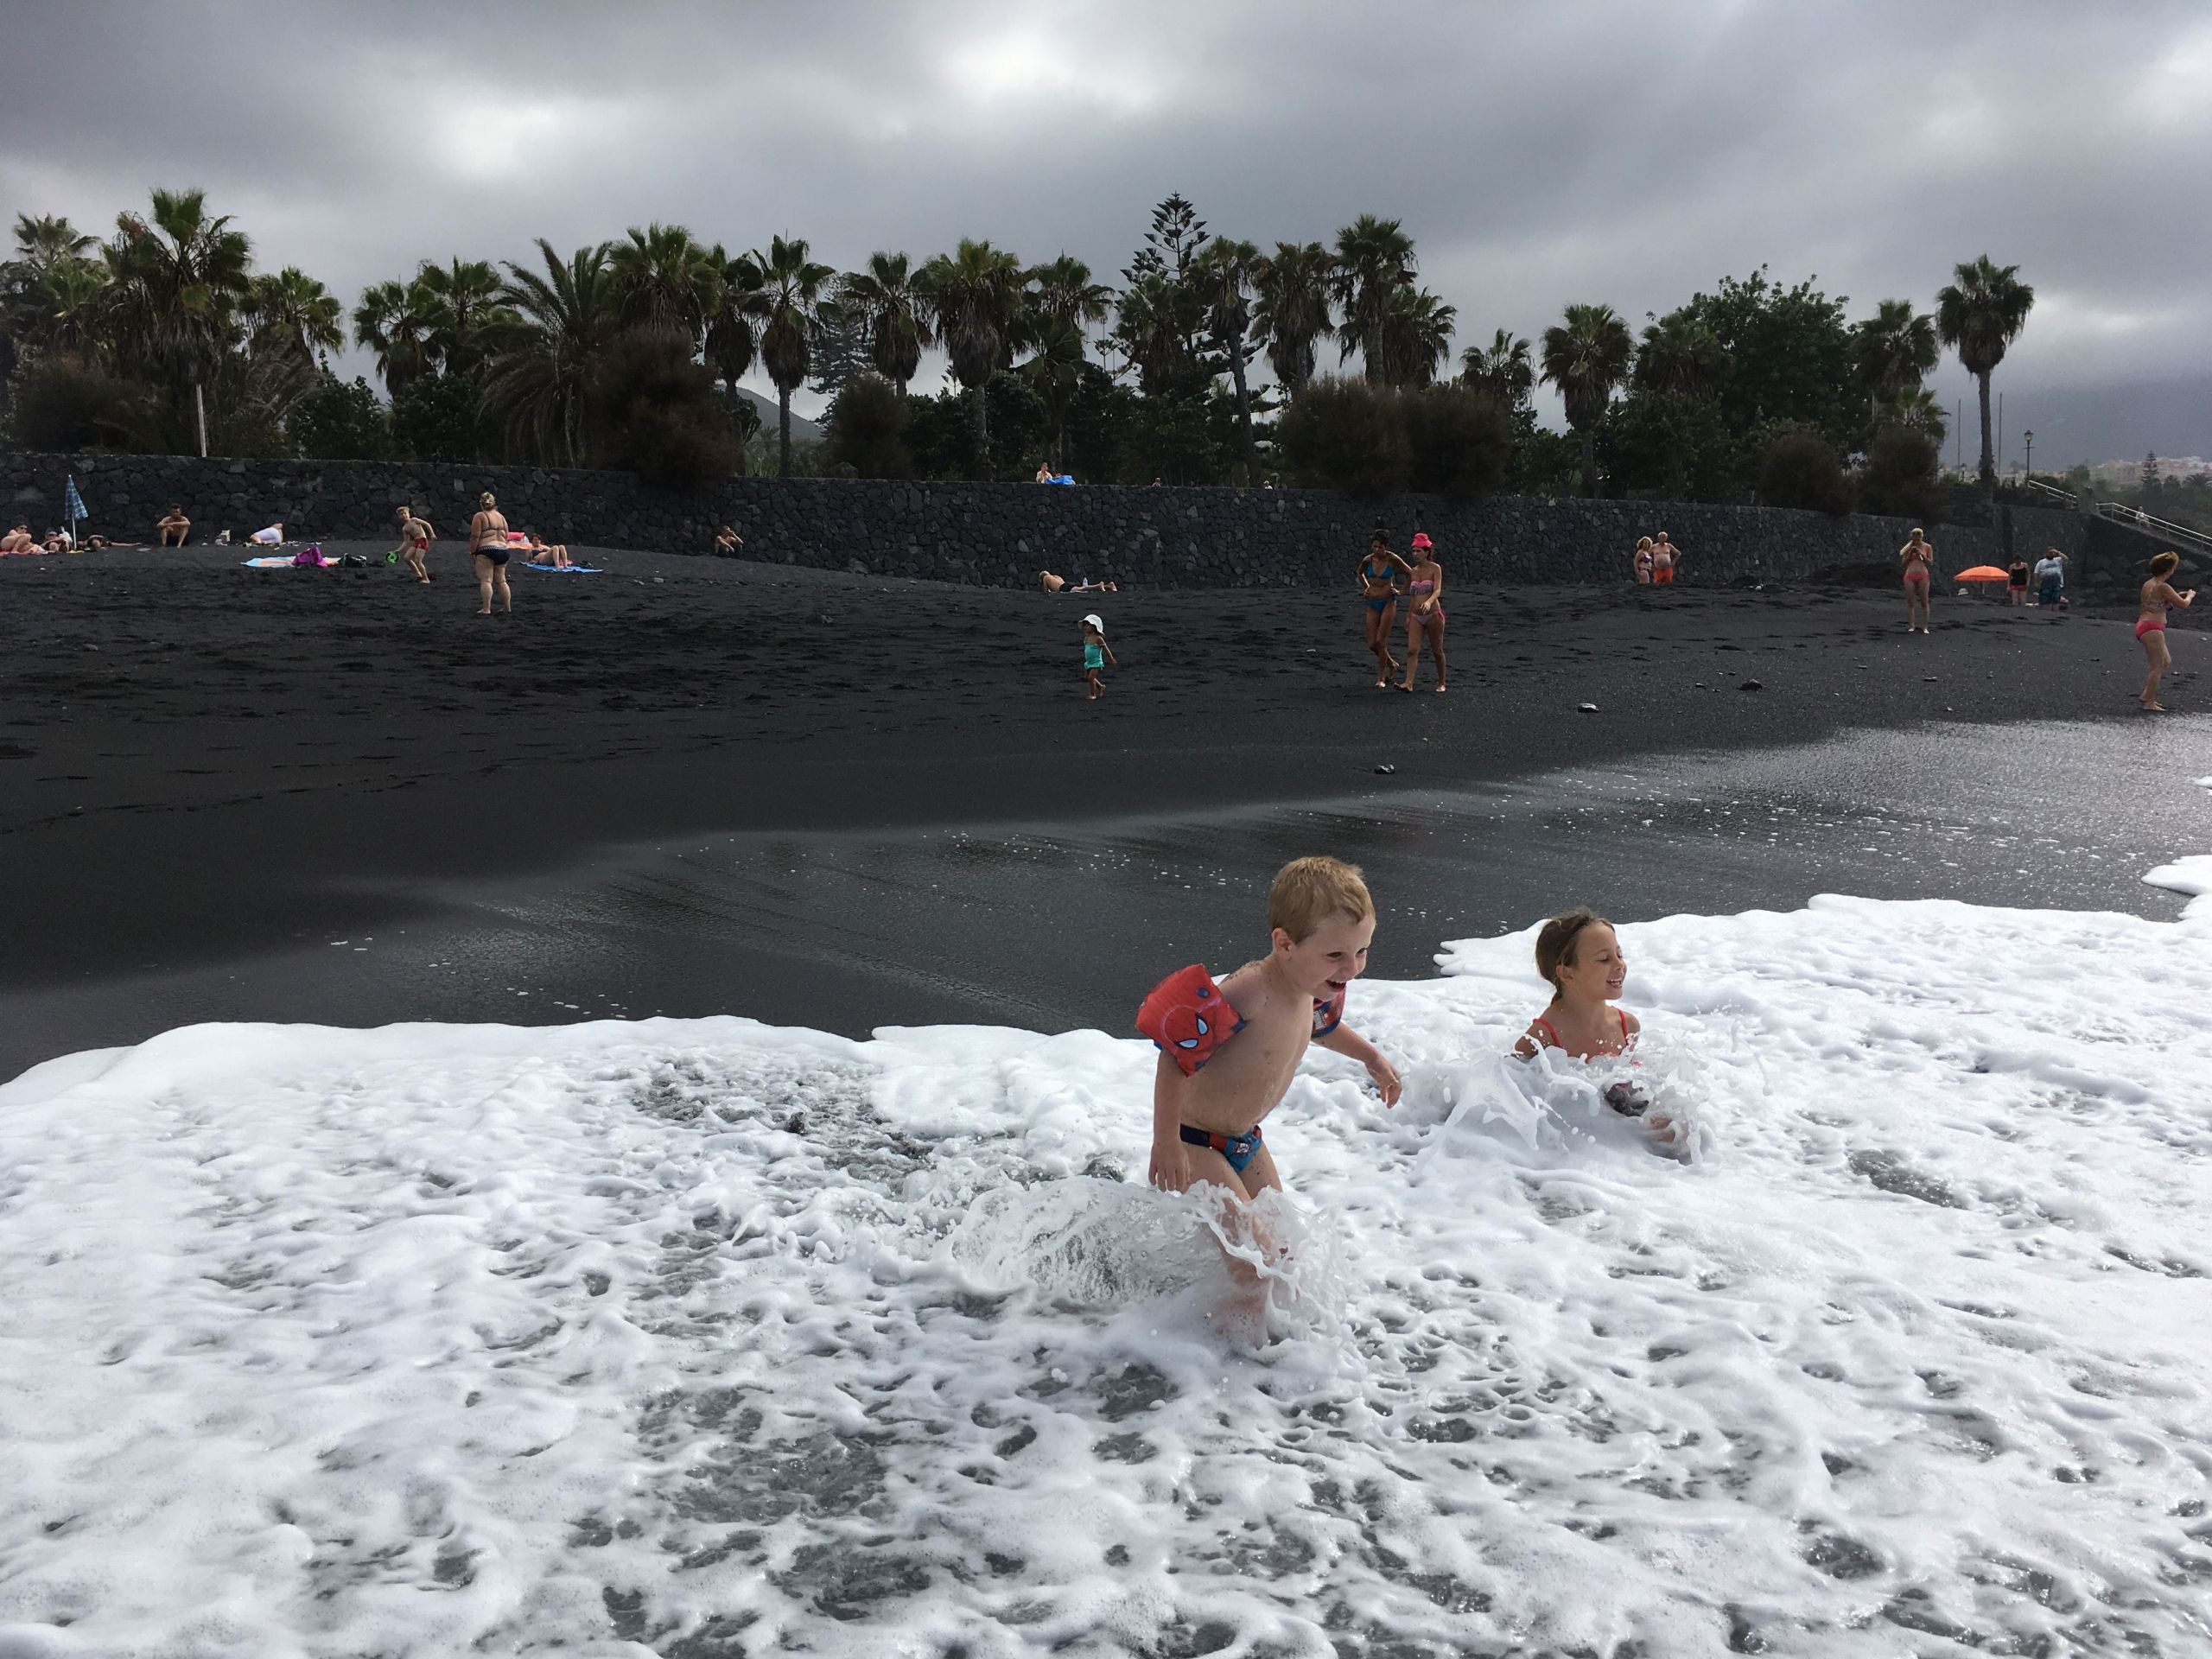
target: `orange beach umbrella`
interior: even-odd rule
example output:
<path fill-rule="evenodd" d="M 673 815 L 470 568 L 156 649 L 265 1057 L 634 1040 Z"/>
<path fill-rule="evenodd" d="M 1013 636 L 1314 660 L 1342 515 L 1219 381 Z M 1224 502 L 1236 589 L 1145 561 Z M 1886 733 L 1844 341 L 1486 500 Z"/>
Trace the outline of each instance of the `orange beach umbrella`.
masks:
<path fill-rule="evenodd" d="M 1959 572 L 1955 580 L 1969 582 L 2006 582 L 2010 578 L 2005 571 L 1989 565 L 1979 565 Z"/>

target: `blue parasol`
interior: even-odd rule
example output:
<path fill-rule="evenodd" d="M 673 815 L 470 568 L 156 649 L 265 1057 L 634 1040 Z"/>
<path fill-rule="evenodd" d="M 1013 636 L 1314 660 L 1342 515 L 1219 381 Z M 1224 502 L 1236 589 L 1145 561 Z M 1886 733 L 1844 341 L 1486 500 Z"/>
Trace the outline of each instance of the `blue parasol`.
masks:
<path fill-rule="evenodd" d="M 65 511 L 70 522 L 73 539 L 76 524 L 89 517 L 73 480 L 73 474 L 69 474 L 67 479 L 65 494 Z"/>

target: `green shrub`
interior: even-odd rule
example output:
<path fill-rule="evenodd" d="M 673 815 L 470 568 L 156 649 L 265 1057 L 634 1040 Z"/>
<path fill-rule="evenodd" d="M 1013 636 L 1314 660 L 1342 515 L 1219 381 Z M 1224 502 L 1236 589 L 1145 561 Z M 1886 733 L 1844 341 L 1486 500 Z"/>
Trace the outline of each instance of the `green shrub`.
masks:
<path fill-rule="evenodd" d="M 1493 395 L 1457 384 L 1433 385 L 1401 394 L 1395 399 L 1407 428 L 1412 488 L 1436 493 L 1453 500 L 1470 500 L 1497 491 L 1513 464 L 1516 441 L 1510 413 Z"/>
<path fill-rule="evenodd" d="M 1938 481 L 1939 455 L 1936 444 L 1923 433 L 1892 426 L 1881 429 L 1870 446 L 1859 475 L 1859 504 L 1861 511 L 1929 522 L 1940 516 L 1942 493 Z"/>
<path fill-rule="evenodd" d="M 149 395 L 143 386 L 115 377 L 97 363 L 61 352 L 25 358 L 11 378 L 9 395 L 10 435 L 16 448 L 36 452 L 67 453 L 100 448 L 137 449 L 149 416 Z"/>
<path fill-rule="evenodd" d="M 1833 447 L 1809 429 L 1798 428 L 1783 431 L 1766 446 L 1761 462 L 1759 488 L 1761 502 L 1768 505 L 1820 512 L 1840 518 L 1853 511 L 1855 492 L 1853 482 Z"/>
<path fill-rule="evenodd" d="M 1405 490 L 1412 474 L 1412 455 L 1406 420 L 1398 399 L 1389 391 L 1363 380 L 1325 377 L 1309 383 L 1276 420 L 1275 440 L 1296 480 L 1373 499 Z"/>
<path fill-rule="evenodd" d="M 311 460 L 393 460 L 395 448 L 388 412 L 362 378 L 346 383 L 325 369 L 312 389 L 292 408 L 284 423 L 293 448 L 301 458 Z"/>
<path fill-rule="evenodd" d="M 690 487 L 732 477 L 742 466 L 742 451 L 733 430 L 729 414 L 715 391 L 712 372 L 692 359 L 690 341 L 678 334 L 634 328 L 611 341 L 594 373 L 591 397 L 600 438 L 599 453 L 606 463 L 666 487 Z"/>
<path fill-rule="evenodd" d="M 872 372 L 849 374 L 832 403 L 826 419 L 828 458 L 833 468 L 850 467 L 849 477 L 900 479 L 913 476 L 913 461 L 905 441 L 908 414 L 906 401 L 888 381 Z"/>

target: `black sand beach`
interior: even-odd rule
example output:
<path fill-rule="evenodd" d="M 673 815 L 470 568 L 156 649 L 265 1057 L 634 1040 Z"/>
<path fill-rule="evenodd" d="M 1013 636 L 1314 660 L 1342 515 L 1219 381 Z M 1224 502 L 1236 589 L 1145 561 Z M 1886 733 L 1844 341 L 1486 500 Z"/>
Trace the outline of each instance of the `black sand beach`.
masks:
<path fill-rule="evenodd" d="M 0 1076 L 55 1052 L 140 1038 L 187 1020 L 575 1019 L 584 1013 L 740 1013 L 839 1029 L 954 1018 L 1046 1026 L 1118 1020 L 1128 986 L 1248 912 L 1269 860 L 1315 843 L 1368 861 L 1400 917 L 1376 971 L 1418 974 L 1440 938 L 1523 924 L 1554 904 L 1588 897 L 1626 916 L 1801 901 L 1805 891 L 1936 893 L 2024 903 L 2164 905 L 2129 863 L 2202 805 L 2189 780 L 2212 769 L 2202 725 L 2134 711 L 2142 659 L 2123 620 L 1939 598 L 1933 637 L 1907 637 L 1891 589 L 1450 589 L 1452 693 L 1376 691 L 1349 596 L 1247 590 L 1055 597 L 609 550 L 582 550 L 606 575 L 515 574 L 516 615 L 478 619 L 459 551 L 441 544 L 428 588 L 391 572 L 249 571 L 230 548 L 0 561 L 7 728 L 0 734 L 0 868 L 11 898 L 0 957 Z M 2109 873 L 2081 869 L 2045 893 L 2014 874 L 2056 854 L 1992 861 L 1972 844 L 1992 809 L 2035 817 L 2037 779 L 2058 774 L 2088 835 L 2110 808 Z M 1714 766 L 1853 733 L 1916 734 L 1927 741 L 1861 737 L 1839 778 Z M 1890 825 L 1963 838 L 1968 856 L 1859 855 L 1852 795 Z M 1783 807 L 1784 850 L 1745 858 L 1743 827 L 1686 804 L 1732 793 Z M 1122 663 L 1100 703 L 1083 699 L 1076 619 L 1096 609 Z M 2177 632 L 2168 701 L 2185 711 L 2202 693 L 2202 633 Z M 1956 727 L 1989 727 L 1986 765 Z M 1681 797 L 1656 824 L 1637 801 Z"/>

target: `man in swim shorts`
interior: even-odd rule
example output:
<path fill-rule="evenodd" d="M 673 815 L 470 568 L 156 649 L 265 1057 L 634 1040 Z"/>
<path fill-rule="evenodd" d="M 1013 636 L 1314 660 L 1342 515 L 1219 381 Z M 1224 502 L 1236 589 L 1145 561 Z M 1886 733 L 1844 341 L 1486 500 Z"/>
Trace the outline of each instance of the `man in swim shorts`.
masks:
<path fill-rule="evenodd" d="M 1281 1101 L 1310 1043 L 1361 1063 L 1388 1105 L 1395 1105 L 1402 1089 L 1398 1072 L 1374 1046 L 1343 1022 L 1349 983 L 1363 971 L 1376 922 L 1374 904 L 1358 869 L 1329 856 L 1294 860 L 1278 873 L 1269 893 L 1269 952 L 1215 983 L 1201 966 L 1188 967 L 1157 985 L 1139 1011 L 1137 1027 L 1158 1046 L 1149 1177 L 1154 1185 L 1176 1192 L 1206 1182 L 1225 1189 L 1239 1205 L 1282 1184 L 1261 1133 L 1262 1120 Z"/>
<path fill-rule="evenodd" d="M 173 505 L 157 523 L 159 536 L 157 546 L 166 547 L 170 545 L 173 538 L 175 545 L 181 548 L 187 543 L 191 525 L 191 520 L 183 514 L 181 505 Z"/>
<path fill-rule="evenodd" d="M 1656 533 L 1652 551 L 1652 582 L 1657 585 L 1674 585 L 1681 556 L 1680 550 L 1671 542 L 1668 531 L 1662 528 Z"/>

